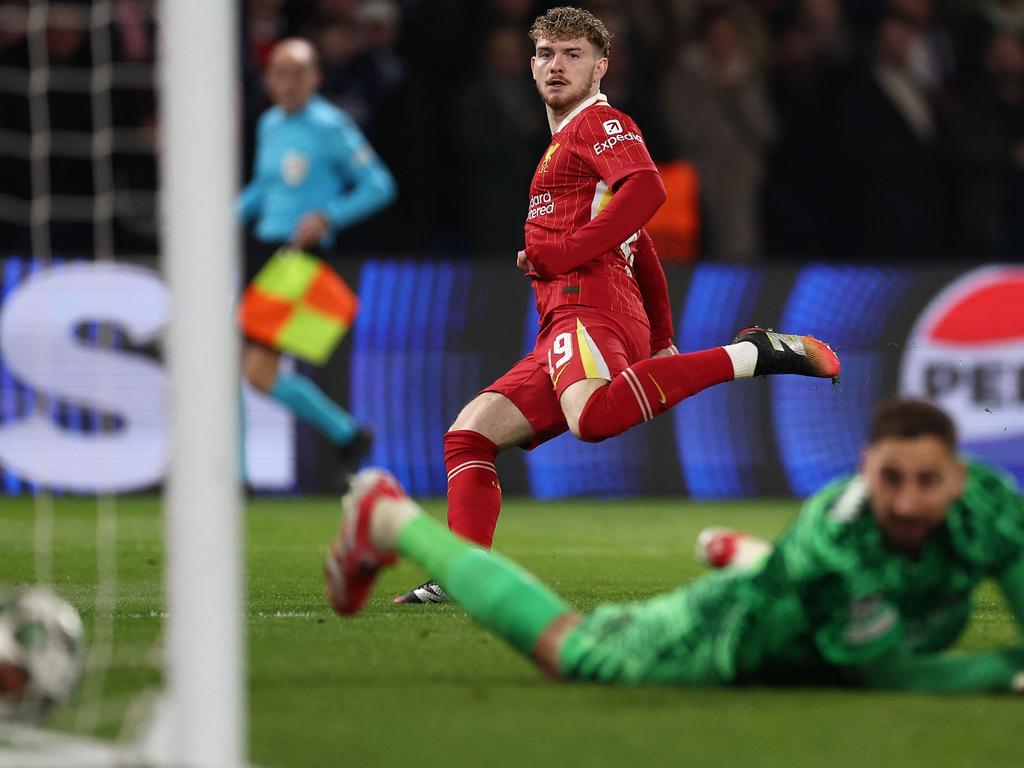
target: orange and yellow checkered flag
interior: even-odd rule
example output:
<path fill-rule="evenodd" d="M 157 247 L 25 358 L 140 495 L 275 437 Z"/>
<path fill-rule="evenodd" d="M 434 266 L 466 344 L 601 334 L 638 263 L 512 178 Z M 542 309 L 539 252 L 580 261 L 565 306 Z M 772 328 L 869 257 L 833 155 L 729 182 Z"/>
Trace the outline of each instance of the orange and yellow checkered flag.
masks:
<path fill-rule="evenodd" d="M 282 249 L 275 253 L 245 290 L 239 312 L 240 323 L 246 336 L 255 341 L 319 365 L 325 362 L 350 328 L 358 311 L 358 298 L 336 272 L 323 261 L 303 251 Z"/>

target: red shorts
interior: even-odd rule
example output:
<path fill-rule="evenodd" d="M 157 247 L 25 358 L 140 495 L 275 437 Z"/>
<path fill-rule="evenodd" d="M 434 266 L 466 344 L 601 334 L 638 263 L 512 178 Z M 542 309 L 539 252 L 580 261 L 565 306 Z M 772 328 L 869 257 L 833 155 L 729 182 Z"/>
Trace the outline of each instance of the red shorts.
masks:
<path fill-rule="evenodd" d="M 496 392 L 505 396 L 524 414 L 534 431 L 534 440 L 526 448 L 530 449 L 564 432 L 568 428 L 559 401 L 562 394 L 571 384 L 584 379 L 602 379 L 609 381 L 628 366 L 650 356 L 650 328 L 645 322 L 620 314 L 578 306 L 564 306 L 554 310 L 552 320 L 540 331 L 534 351 L 482 392 Z"/>

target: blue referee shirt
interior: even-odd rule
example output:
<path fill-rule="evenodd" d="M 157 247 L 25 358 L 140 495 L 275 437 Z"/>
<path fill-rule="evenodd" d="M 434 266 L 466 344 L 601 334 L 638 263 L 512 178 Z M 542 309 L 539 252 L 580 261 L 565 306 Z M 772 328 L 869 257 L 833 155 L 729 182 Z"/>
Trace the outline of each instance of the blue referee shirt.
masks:
<path fill-rule="evenodd" d="M 237 205 L 239 213 L 245 222 L 256 218 L 255 235 L 260 241 L 290 241 L 302 216 L 314 211 L 324 214 L 332 227 L 320 245 L 327 247 L 331 245 L 338 230 L 367 217 L 392 202 L 396 194 L 395 180 L 353 121 L 341 110 L 319 96 L 313 96 L 302 109 L 290 114 L 279 107 L 268 109 L 259 119 L 253 179 L 243 191 Z"/>

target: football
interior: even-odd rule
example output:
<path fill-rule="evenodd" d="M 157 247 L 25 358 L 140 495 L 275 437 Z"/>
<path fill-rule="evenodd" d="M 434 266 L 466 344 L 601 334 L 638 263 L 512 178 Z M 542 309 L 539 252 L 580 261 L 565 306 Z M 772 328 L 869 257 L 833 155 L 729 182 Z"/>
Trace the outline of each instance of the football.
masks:
<path fill-rule="evenodd" d="M 0 718 L 24 721 L 37 719 L 54 708 L 66 703 L 70 698 L 82 673 L 84 658 L 84 631 L 82 621 L 76 609 L 47 587 L 0 587 Z"/>

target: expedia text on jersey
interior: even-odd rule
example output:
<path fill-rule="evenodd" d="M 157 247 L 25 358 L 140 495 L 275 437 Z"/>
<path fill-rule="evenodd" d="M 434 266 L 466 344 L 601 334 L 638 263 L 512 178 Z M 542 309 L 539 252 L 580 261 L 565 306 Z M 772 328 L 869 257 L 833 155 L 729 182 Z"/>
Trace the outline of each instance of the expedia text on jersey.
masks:
<path fill-rule="evenodd" d="M 596 155 L 600 155 L 605 152 L 610 150 L 619 143 L 629 141 L 643 143 L 643 138 L 638 134 L 632 131 L 611 136 L 603 142 L 593 144 L 593 150 Z"/>

